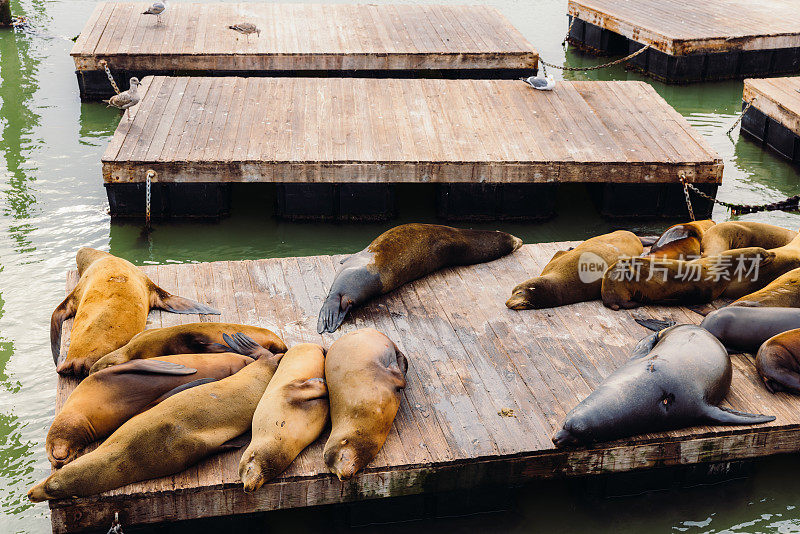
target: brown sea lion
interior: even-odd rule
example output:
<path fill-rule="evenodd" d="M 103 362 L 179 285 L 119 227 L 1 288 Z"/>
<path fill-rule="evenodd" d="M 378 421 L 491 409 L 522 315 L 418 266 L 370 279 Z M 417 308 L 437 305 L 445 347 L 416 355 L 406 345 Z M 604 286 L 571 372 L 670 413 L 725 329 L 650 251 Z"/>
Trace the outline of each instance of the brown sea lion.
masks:
<path fill-rule="evenodd" d="M 381 449 L 389 433 L 402 398 L 401 390 L 405 388 L 408 363 L 405 357 L 388 337 L 374 329 L 368 328 L 346 334 L 333 343 L 328 352 L 325 364 L 325 374 L 328 387 L 332 430 L 323 452 L 325 464 L 340 480 L 347 480 L 370 462 Z"/>
<path fill-rule="evenodd" d="M 273 332 L 267 329 L 253 326 L 230 323 L 191 323 L 147 330 L 136 335 L 125 345 L 99 359 L 90 369 L 90 374 L 114 365 L 137 359 L 143 359 L 175 354 L 225 352 L 228 348 L 221 344 L 223 334 L 243 333 L 273 353 L 285 353 L 287 348 L 283 341 Z"/>
<path fill-rule="evenodd" d="M 629 231 L 616 231 L 611 233 L 590 238 L 571 250 L 557 252 L 544 268 L 539 276 L 528 280 L 516 286 L 506 304 L 508 308 L 516 310 L 549 308 L 573 303 L 599 299 L 603 273 L 608 266 L 613 264 L 622 257 L 637 256 L 642 253 L 643 248 L 640 239 Z"/>
<path fill-rule="evenodd" d="M 739 221 L 729 221 L 714 225 L 704 233 L 701 242 L 703 256 L 713 256 L 732 249 L 759 247 L 767 249 L 772 249 L 788 245 L 799 233 L 780 227 L 764 223 Z"/>
<path fill-rule="evenodd" d="M 139 269 L 128 261 L 105 252 L 85 247 L 78 251 L 76 258 L 80 279 L 76 287 L 54 311 L 51 318 L 51 351 L 60 374 L 85 374 L 99 358 L 124 345 L 135 335 L 144 330 L 150 309 L 157 308 L 176 313 L 219 314 L 217 310 L 189 299 L 171 294 L 157 286 Z M 62 322 L 75 315 L 68 352 L 63 362 L 59 363 Z"/>
<path fill-rule="evenodd" d="M 667 229 L 645 255 L 659 258 L 689 260 L 699 258 L 702 253 L 701 239 L 706 231 L 716 224 L 711 219 L 673 225 Z"/>
<path fill-rule="evenodd" d="M 238 354 L 225 353 L 221 354 L 183 354 L 159 357 L 158 359 L 136 360 L 117 365 L 89 376 L 76 387 L 51 425 L 46 438 L 46 450 L 52 465 L 57 468 L 71 462 L 86 445 L 105 438 L 131 417 L 157 404 L 189 384 L 197 384 L 225 378 L 239 371 L 254 359 Z"/>
<path fill-rule="evenodd" d="M 768 250 L 776 255 L 774 260 L 768 264 L 760 266 L 758 272 L 749 277 L 735 277 L 731 280 L 722 296 L 728 298 L 737 299 L 746 295 L 762 289 L 780 276 L 795 269 L 800 268 L 800 235 L 784 246 Z"/>
<path fill-rule="evenodd" d="M 491 261 L 517 250 L 522 244 L 522 240 L 503 232 L 452 228 L 447 226 L 428 224 L 405 224 L 393 228 L 380 235 L 365 249 L 342 260 L 325 301 L 320 311 L 317 328 L 319 333 L 336 331 L 352 307 L 362 304 L 374 297 L 388 292 L 406 283 L 448 266 L 467 265 Z"/>
<path fill-rule="evenodd" d="M 687 261 L 646 257 L 624 258 L 613 265 L 605 272 L 602 282 L 602 297 L 604 305 L 614 310 L 635 308 L 643 304 L 686 304 L 710 302 L 723 294 L 732 278 L 749 276 L 757 264 L 759 271 L 775 259 L 776 254 L 757 246 L 729 251 L 716 256 Z"/>
<path fill-rule="evenodd" d="M 305 448 L 319 437 L 329 420 L 329 408 L 327 388 L 325 382 L 325 357 L 323 347 L 313 344 L 300 344 L 292 347 L 284 356 L 275 374 L 266 389 L 253 416 L 251 443 L 243 453 L 239 466 L 239 472 L 245 491 L 249 493 L 257 490 L 264 484 L 284 471 Z"/>
<path fill-rule="evenodd" d="M 281 356 L 263 351 L 258 359 L 235 374 L 221 380 L 200 385 L 171 396 L 152 408 L 128 420 L 94 450 L 76 459 L 55 472 L 28 491 L 28 498 L 34 502 L 72 497 L 83 497 L 100 493 L 135 482 L 177 473 L 210 455 L 233 446 L 242 446 L 236 439 L 249 430 L 255 409 L 277 367 Z M 225 338 L 235 352 L 245 352 L 237 343 L 237 336 L 230 338 L 226 334 Z"/>
<path fill-rule="evenodd" d="M 778 277 L 761 289 L 752 293 L 743 296 L 731 304 L 731 306 L 762 307 L 800 307 L 800 268 L 789 271 Z"/>
<path fill-rule="evenodd" d="M 773 393 L 780 391 L 788 391 L 800 393 L 800 329 L 793 329 L 779 334 L 767 340 L 759 349 L 756 356 L 756 368 L 758 373 L 768 390 Z"/>

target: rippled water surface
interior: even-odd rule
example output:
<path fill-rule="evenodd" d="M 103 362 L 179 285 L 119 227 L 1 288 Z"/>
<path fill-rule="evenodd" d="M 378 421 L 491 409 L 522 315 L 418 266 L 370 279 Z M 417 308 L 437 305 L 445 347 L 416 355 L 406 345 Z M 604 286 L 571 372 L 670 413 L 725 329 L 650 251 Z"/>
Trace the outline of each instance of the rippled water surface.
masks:
<path fill-rule="evenodd" d="M 24 15 L 32 23 L 30 32 L 0 31 L 0 509 L 0 532 L 49 532 L 49 513 L 46 505 L 30 505 L 24 495 L 29 486 L 49 472 L 43 446 L 46 429 L 53 416 L 56 377 L 47 345 L 49 313 L 63 299 L 65 271 L 74 267 L 74 253 L 81 245 L 105 249 L 139 264 L 239 259 L 358 251 L 380 231 L 399 222 L 434 220 L 432 205 L 407 194 L 402 198 L 400 220 L 378 225 L 281 224 L 269 217 L 270 199 L 235 196 L 234 216 L 218 224 L 158 224 L 150 242 L 141 241 L 137 224 L 111 224 L 101 180 L 100 157 L 121 116 L 99 103 L 80 104 L 70 53 L 71 38 L 80 32 L 95 3 L 87 0 L 12 0 L 15 15 Z M 642 496 L 600 500 L 586 499 L 563 483 L 535 485 L 514 494 L 507 511 L 490 515 L 417 522 L 411 528 L 429 532 L 489 530 L 576 532 L 594 531 L 761 532 L 800 532 L 798 459 L 786 456 L 758 464 L 752 476 L 743 481 Z M 656 90 L 694 125 L 723 157 L 725 164 L 724 184 L 719 194 L 722 199 L 756 203 L 776 200 L 797 193 L 798 171 L 736 133 L 732 142 L 724 133 L 740 111 L 741 81 L 677 87 L 654 84 Z M 601 63 L 598 59 L 562 50 L 560 44 L 566 29 L 566 0 L 491 1 L 515 23 L 548 61 L 583 66 Z M 584 238 L 612 227 L 600 218 L 579 191 L 568 189 L 562 193 L 558 218 L 540 225 L 494 224 L 531 242 Z M 268 524 L 277 531 L 326 531 L 325 519 L 286 513 Z M 792 228 L 800 227 L 799 214 L 779 212 L 746 216 Z M 570 79 L 640 79 L 620 67 L 593 74 L 575 73 Z M 365 527 L 366 530 L 399 531 L 410 526 Z M 265 523 L 245 523 L 239 529 L 262 529 Z M 728 218 L 724 210 L 715 210 L 715 220 Z M 211 528 L 208 523 L 192 526 L 193 530 Z"/>

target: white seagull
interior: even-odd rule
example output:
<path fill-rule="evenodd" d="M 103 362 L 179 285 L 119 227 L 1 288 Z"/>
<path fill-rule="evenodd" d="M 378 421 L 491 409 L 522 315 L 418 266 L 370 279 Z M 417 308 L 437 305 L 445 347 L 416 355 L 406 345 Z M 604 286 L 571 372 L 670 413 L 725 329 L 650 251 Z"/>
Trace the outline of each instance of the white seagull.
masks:
<path fill-rule="evenodd" d="M 547 76 L 543 78 L 531 76 L 531 77 L 521 79 L 532 87 L 537 90 L 550 91 L 554 89 L 556 84 L 555 80 L 551 77 Z"/>
<path fill-rule="evenodd" d="M 125 111 L 128 116 L 128 120 L 132 120 L 130 114 L 127 110 L 139 103 L 140 99 L 138 88 L 141 84 L 137 77 L 132 77 L 130 80 L 130 89 L 127 90 L 112 97 L 108 100 L 102 100 L 110 107 L 115 107 Z"/>
<path fill-rule="evenodd" d="M 161 16 L 166 10 L 168 6 L 166 0 L 156 0 L 146 11 L 141 14 L 148 15 L 157 15 L 157 23 L 161 23 Z"/>
<path fill-rule="evenodd" d="M 240 23 L 228 26 L 228 28 L 238 32 L 247 36 L 248 43 L 250 34 L 255 33 L 260 36 L 260 29 L 255 26 L 255 24 L 247 22 Z"/>

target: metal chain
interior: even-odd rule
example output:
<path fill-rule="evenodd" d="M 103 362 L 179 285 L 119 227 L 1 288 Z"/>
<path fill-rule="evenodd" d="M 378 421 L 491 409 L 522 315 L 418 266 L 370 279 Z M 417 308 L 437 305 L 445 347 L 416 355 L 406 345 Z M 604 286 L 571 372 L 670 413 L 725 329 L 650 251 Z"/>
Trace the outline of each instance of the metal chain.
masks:
<path fill-rule="evenodd" d="M 545 66 L 565 71 L 589 71 L 596 70 L 612 66 L 629 60 L 639 55 L 652 46 L 648 44 L 637 51 L 629 55 L 607 63 L 600 65 L 588 67 L 574 67 L 560 66 L 549 63 L 540 58 L 539 57 L 539 62 Z"/>
<path fill-rule="evenodd" d="M 118 86 L 114 79 L 112 74 L 109 68 L 106 60 L 100 60 L 99 65 L 104 69 L 108 79 L 116 94 L 121 94 Z"/>
<path fill-rule="evenodd" d="M 569 25 L 565 36 L 561 44 L 563 48 L 567 43 L 573 27 L 577 18 L 577 15 L 571 17 L 571 20 Z"/>
<path fill-rule="evenodd" d="M 705 193 L 690 183 L 686 182 L 684 178 L 680 179 L 684 185 L 684 189 L 688 188 L 699 196 L 712 202 L 723 206 L 731 210 L 732 214 L 736 215 L 766 211 L 776 211 L 780 210 L 787 211 L 797 211 L 800 207 L 800 195 L 796 195 L 777 202 L 759 205 L 739 204 L 730 203 L 719 200 Z"/>
<path fill-rule="evenodd" d="M 750 101 L 749 101 L 739 117 L 737 119 L 734 124 L 730 127 L 726 133 L 729 137 L 732 132 L 739 124 L 743 119 L 745 115 L 757 98 L 757 96 Z"/>
<path fill-rule="evenodd" d="M 682 176 L 681 181 L 683 185 L 683 189 L 687 206 L 691 220 L 696 221 L 691 200 L 689 193 L 688 186 L 684 176 Z"/>
<path fill-rule="evenodd" d="M 151 214 L 151 180 L 155 172 L 149 169 L 146 174 L 146 181 L 145 210 L 146 228 L 150 228 Z"/>

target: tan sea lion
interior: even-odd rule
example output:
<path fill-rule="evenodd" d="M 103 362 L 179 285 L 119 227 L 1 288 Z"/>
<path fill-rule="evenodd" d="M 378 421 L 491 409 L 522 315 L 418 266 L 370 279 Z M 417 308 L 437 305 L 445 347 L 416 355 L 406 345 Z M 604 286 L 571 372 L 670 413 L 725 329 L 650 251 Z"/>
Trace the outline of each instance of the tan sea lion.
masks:
<path fill-rule="evenodd" d="M 282 473 L 305 448 L 319 437 L 329 421 L 328 395 L 324 377 L 325 357 L 323 348 L 315 344 L 300 344 L 292 347 L 284 356 L 275 374 L 266 389 L 253 416 L 251 443 L 243 453 L 239 466 L 239 472 L 245 491 L 249 493 L 257 490 L 265 483 Z"/>
<path fill-rule="evenodd" d="M 774 261 L 776 254 L 759 247 L 751 247 L 729 251 L 719 255 L 687 261 L 646 257 L 624 258 L 613 265 L 605 272 L 602 282 L 602 298 L 604 305 L 614 310 L 635 308 L 643 304 L 686 304 L 710 302 L 723 294 L 732 278 L 748 276 L 756 264 L 760 270 Z"/>
<path fill-rule="evenodd" d="M 715 225 L 714 221 L 709 219 L 674 225 L 668 228 L 658 239 L 646 255 L 659 258 L 689 260 L 699 258 L 702 253 L 701 241 L 704 234 L 708 229 Z"/>
<path fill-rule="evenodd" d="M 731 304 L 731 306 L 762 307 L 800 307 L 800 268 L 790 271 L 780 276 L 761 289 L 752 293 L 743 296 Z"/>
<path fill-rule="evenodd" d="M 792 270 L 800 268 L 800 236 L 796 236 L 788 245 L 768 250 L 776 255 L 774 260 L 768 264 L 760 266 L 758 273 L 754 276 L 741 278 L 735 277 L 731 280 L 722 296 L 728 298 L 737 299 L 746 295 L 762 289 L 780 276 Z"/>
<path fill-rule="evenodd" d="M 772 249 L 788 245 L 799 233 L 780 227 L 764 223 L 740 221 L 729 221 L 717 224 L 705 231 L 701 240 L 703 256 L 713 256 L 729 250 L 742 248 L 757 247 Z"/>
<path fill-rule="evenodd" d="M 121 426 L 96 449 L 76 459 L 55 472 L 28 491 L 28 498 L 34 502 L 72 497 L 83 497 L 114 489 L 131 483 L 177 473 L 210 455 L 233 446 L 242 446 L 236 439 L 249 430 L 255 409 L 277 367 L 281 355 L 272 355 L 263 349 L 259 358 L 235 374 L 221 380 L 197 386 L 172 396 L 150 409 L 130 419 Z M 237 335 L 232 338 L 226 335 L 225 339 L 235 352 L 245 352 L 237 343 Z"/>
<path fill-rule="evenodd" d="M 367 248 L 342 260 L 325 301 L 320 311 L 317 328 L 319 333 L 336 331 L 352 307 L 362 304 L 374 297 L 388 292 L 406 283 L 446 267 L 487 262 L 506 255 L 518 249 L 522 244 L 522 240 L 503 232 L 452 228 L 447 226 L 428 224 L 405 224 L 393 228 L 378 236 Z"/>
<path fill-rule="evenodd" d="M 273 353 L 285 353 L 287 348 L 283 341 L 273 332 L 267 329 L 253 326 L 230 323 L 191 323 L 182 325 L 147 330 L 136 335 L 125 345 L 99 359 L 90 369 L 90 374 L 114 365 L 137 359 L 143 359 L 175 354 L 224 352 L 230 349 L 221 344 L 223 334 L 243 333 Z"/>
<path fill-rule="evenodd" d="M 254 360 L 250 357 L 229 353 L 217 354 L 181 354 L 146 360 L 136 360 L 118 365 L 89 376 L 76 387 L 51 425 L 46 438 L 46 451 L 52 465 L 57 468 L 71 462 L 86 445 L 105 438 L 131 417 L 151 407 L 188 386 L 195 385 L 225 378 L 235 373 Z"/>
<path fill-rule="evenodd" d="M 408 363 L 405 357 L 388 337 L 374 329 L 368 328 L 346 334 L 333 343 L 328 352 L 325 364 L 325 374 L 328 387 L 332 430 L 323 452 L 325 464 L 340 480 L 349 479 L 370 462 L 381 449 L 389 433 L 402 399 L 401 390 L 405 388 Z"/>
<path fill-rule="evenodd" d="M 622 257 L 637 256 L 642 253 L 643 248 L 639 237 L 628 231 L 616 231 L 611 233 L 590 238 L 571 250 L 557 252 L 544 268 L 539 276 L 521 283 L 514 288 L 511 296 L 506 303 L 507 308 L 516 310 L 550 308 L 580 302 L 599 299 L 603 273 L 608 266 L 613 264 Z"/>
<path fill-rule="evenodd" d="M 54 311 L 51 318 L 51 349 L 59 374 L 85 374 L 99 358 L 124 345 L 135 335 L 144 330 L 150 308 L 157 308 L 176 313 L 220 314 L 217 310 L 183 297 L 173 295 L 157 286 L 139 269 L 128 261 L 105 252 L 85 247 L 78 251 L 76 258 L 80 279 L 76 287 Z M 59 363 L 62 322 L 75 315 L 68 352 L 63 362 Z"/>
<path fill-rule="evenodd" d="M 775 336 L 767 340 L 759 349 L 756 356 L 756 368 L 758 373 L 768 390 L 773 393 L 780 391 L 788 391 L 800 393 L 800 329 L 793 329 Z"/>

